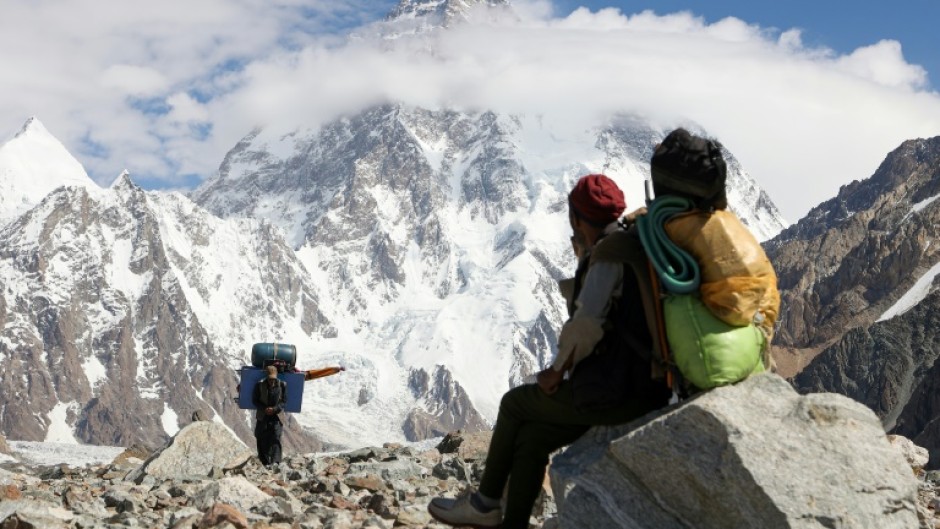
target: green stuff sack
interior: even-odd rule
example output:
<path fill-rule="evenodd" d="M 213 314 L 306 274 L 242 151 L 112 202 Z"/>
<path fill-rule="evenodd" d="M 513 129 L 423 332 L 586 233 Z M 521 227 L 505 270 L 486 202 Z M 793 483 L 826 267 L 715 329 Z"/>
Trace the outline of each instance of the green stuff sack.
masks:
<path fill-rule="evenodd" d="M 752 324 L 745 326 L 732 326 L 715 317 L 696 295 L 670 295 L 662 302 L 667 338 L 673 360 L 684 378 L 698 388 L 703 390 L 737 382 L 764 370 L 762 352 L 765 342 L 764 334 Z"/>

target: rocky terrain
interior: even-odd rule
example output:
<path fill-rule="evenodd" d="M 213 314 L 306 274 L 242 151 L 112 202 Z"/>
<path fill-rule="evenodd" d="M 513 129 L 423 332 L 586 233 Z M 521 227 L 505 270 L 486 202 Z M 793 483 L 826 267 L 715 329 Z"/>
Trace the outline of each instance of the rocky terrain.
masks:
<path fill-rule="evenodd" d="M 434 495 L 456 494 L 481 475 L 489 434 L 449 435 L 434 448 L 421 449 L 392 444 L 333 454 L 294 455 L 267 469 L 238 441 L 221 433 L 218 426 L 208 422 L 186 428 L 177 435 L 174 444 L 215 442 L 213 454 L 172 453 L 169 447 L 142 468 L 149 453 L 131 447 L 109 464 L 78 468 L 62 465 L 34 468 L 8 463 L 0 471 L 0 526 L 7 528 L 77 528 L 162 527 L 178 529 L 205 528 L 363 528 L 380 529 L 393 527 L 434 528 L 446 527 L 432 522 L 425 508 Z M 550 489 L 540 499 L 538 523 L 554 512 Z"/>
<path fill-rule="evenodd" d="M 940 528 L 940 471 L 924 472 L 927 452 L 901 436 L 884 437 L 871 410 L 836 394 L 800 398 L 782 379 L 767 376 L 717 391 L 632 425 L 595 428 L 554 460 L 531 522 L 535 527 L 578 529 L 583 527 L 653 529 L 687 526 L 675 522 L 697 512 L 697 527 L 893 527 L 931 529 Z M 132 446 L 109 463 L 77 468 L 65 464 L 37 466 L 14 462 L 0 463 L 0 527 L 70 529 L 135 527 L 187 529 L 218 527 L 229 529 L 388 529 L 394 527 L 443 529 L 426 514 L 427 503 L 437 495 L 455 495 L 480 480 L 490 433 L 450 434 L 432 446 L 389 444 L 343 452 L 288 455 L 282 463 L 265 468 L 250 450 L 216 422 L 198 421 L 186 426 L 165 446 L 154 453 Z M 803 454 L 783 449 L 793 440 L 809 438 L 819 449 Z M 690 452 L 690 441 L 702 448 Z"/>

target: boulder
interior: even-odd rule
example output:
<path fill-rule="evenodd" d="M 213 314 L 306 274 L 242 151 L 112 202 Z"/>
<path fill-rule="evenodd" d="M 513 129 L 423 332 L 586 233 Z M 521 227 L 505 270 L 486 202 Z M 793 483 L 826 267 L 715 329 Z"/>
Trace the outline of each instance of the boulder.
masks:
<path fill-rule="evenodd" d="M 440 454 L 457 454 L 461 459 L 468 460 L 485 460 L 492 435 L 492 431 L 485 431 L 469 433 L 464 433 L 459 430 L 456 430 L 447 434 L 436 447 Z"/>
<path fill-rule="evenodd" d="M 390 460 L 392 461 L 352 463 L 347 470 L 347 475 L 354 476 L 376 475 L 385 480 L 407 479 L 413 476 L 419 476 L 428 473 L 423 467 L 414 461 L 406 460 Z"/>
<path fill-rule="evenodd" d="M 774 374 L 754 376 L 736 385 L 715 389 L 636 423 L 614 428 L 595 428 L 552 462 L 551 477 L 562 527 L 665 529 L 695 527 L 700 529 L 862 527 L 906 529 L 919 526 L 916 506 L 918 483 L 904 457 L 888 441 L 879 419 L 868 407 L 837 394 L 798 395 L 786 381 Z"/>
<path fill-rule="evenodd" d="M 215 468 L 227 469 L 238 467 L 255 454 L 224 425 L 211 421 L 197 421 L 183 428 L 161 449 L 157 451 L 140 466 L 128 474 L 125 479 L 138 482 L 145 476 L 152 476 L 158 479 L 176 479 L 195 476 L 206 477 Z"/>
<path fill-rule="evenodd" d="M 207 509 L 217 503 L 223 503 L 231 506 L 241 512 L 246 512 L 272 498 L 245 478 L 240 476 L 233 476 L 224 478 L 210 483 L 197 492 L 192 498 L 191 505 L 201 510 Z"/>
<path fill-rule="evenodd" d="M 0 527 L 21 528 L 65 529 L 74 518 L 74 514 L 68 510 L 54 504 L 45 502 L 25 499 L 5 501 L 0 502 Z"/>

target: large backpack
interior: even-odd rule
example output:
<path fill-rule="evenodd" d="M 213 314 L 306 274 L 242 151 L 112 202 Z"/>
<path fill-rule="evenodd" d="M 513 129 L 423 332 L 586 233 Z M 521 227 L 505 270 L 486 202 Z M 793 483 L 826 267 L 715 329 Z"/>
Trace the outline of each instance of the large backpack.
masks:
<path fill-rule="evenodd" d="M 635 278 L 652 344 L 644 349 L 622 324 L 617 330 L 625 334 L 624 339 L 633 345 L 634 350 L 648 352 L 651 369 L 650 377 L 654 379 L 665 378 L 668 386 L 681 397 L 697 391 L 737 382 L 750 375 L 764 370 L 763 352 L 767 343 L 764 334 L 753 324 L 741 326 L 728 324 L 714 316 L 702 302 L 698 292 L 676 293 L 667 291 L 648 254 L 636 228 L 621 232 L 617 259 L 623 263 L 625 273 Z"/>
<path fill-rule="evenodd" d="M 765 358 L 779 301 L 775 275 L 760 246 L 733 215 L 722 211 L 727 205 L 725 190 L 727 170 L 718 142 L 694 136 L 683 129 L 677 129 L 668 135 L 656 148 L 651 161 L 652 184 L 658 199 L 649 202 L 649 213 L 637 219 L 638 230 L 648 261 L 646 272 L 636 270 L 651 286 L 653 303 L 657 305 L 652 315 L 658 327 L 660 353 L 669 375 L 678 379 L 678 388 L 706 389 L 736 382 L 764 369 L 769 362 Z M 666 227 L 670 220 L 689 211 L 702 213 L 672 231 L 672 235 L 682 234 L 682 245 L 697 255 L 691 255 L 672 241 Z M 728 224 L 719 229 L 722 241 L 704 240 L 699 231 L 716 212 L 719 220 L 726 220 Z M 739 262 L 735 238 L 744 240 L 740 244 L 750 255 L 745 258 L 760 264 L 734 262 L 726 266 L 714 264 L 726 255 Z M 702 267 L 706 273 L 706 288 L 702 289 Z"/>
<path fill-rule="evenodd" d="M 735 382 L 764 369 L 761 354 L 765 341 L 762 333 L 753 326 L 731 326 L 714 317 L 695 294 L 673 294 L 665 290 L 640 238 L 638 227 L 633 226 L 611 233 L 592 251 L 592 259 L 621 263 L 624 269 L 624 284 L 631 283 L 631 292 L 623 295 L 635 295 L 640 301 L 645 329 L 638 329 L 634 314 L 615 303 L 611 308 L 610 320 L 613 326 L 593 353 L 579 363 L 571 377 L 577 405 L 587 411 L 594 407 L 608 407 L 627 398 L 642 398 L 649 392 L 655 400 L 659 387 L 669 387 L 682 398 L 693 392 Z M 635 300 L 621 300 L 620 304 L 634 301 L 631 306 L 636 308 Z"/>

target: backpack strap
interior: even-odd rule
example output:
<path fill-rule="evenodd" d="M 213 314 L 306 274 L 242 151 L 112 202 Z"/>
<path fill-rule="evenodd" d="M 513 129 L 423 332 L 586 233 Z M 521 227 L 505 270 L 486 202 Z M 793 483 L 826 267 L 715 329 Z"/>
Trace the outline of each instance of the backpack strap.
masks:
<path fill-rule="evenodd" d="M 618 230 L 601 241 L 595 248 L 591 256 L 591 260 L 615 261 L 624 264 L 624 273 L 630 273 L 635 277 L 640 296 L 648 331 L 652 341 L 652 351 L 644 355 L 650 361 L 652 378 L 661 380 L 665 377 L 668 383 L 672 381 L 668 347 L 665 337 L 665 328 L 662 312 L 658 281 L 635 228 L 625 230 Z M 649 346 L 642 346 L 640 340 L 627 331 L 620 334 L 641 354 L 649 350 Z"/>

